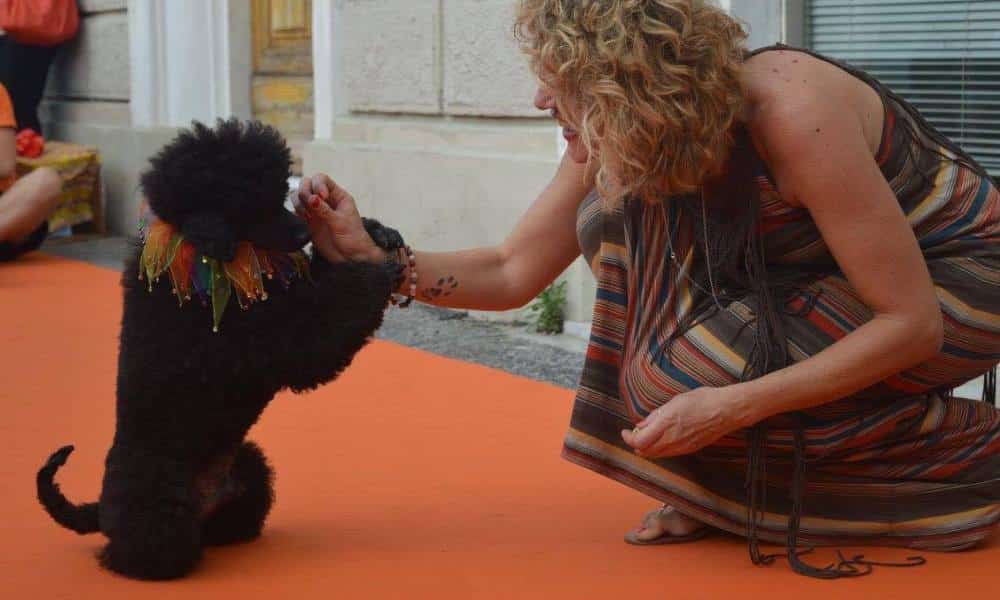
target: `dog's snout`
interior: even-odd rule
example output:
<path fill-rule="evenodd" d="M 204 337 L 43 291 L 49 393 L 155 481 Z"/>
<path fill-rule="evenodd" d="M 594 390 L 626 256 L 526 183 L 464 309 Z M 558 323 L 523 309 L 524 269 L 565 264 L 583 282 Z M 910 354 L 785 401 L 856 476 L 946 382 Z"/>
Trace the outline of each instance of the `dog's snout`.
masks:
<path fill-rule="evenodd" d="M 305 221 L 289 211 L 282 210 L 277 214 L 265 221 L 252 224 L 246 228 L 245 235 L 246 239 L 256 245 L 267 249 L 285 252 L 293 252 L 300 249 L 311 241 L 310 231 Z"/>

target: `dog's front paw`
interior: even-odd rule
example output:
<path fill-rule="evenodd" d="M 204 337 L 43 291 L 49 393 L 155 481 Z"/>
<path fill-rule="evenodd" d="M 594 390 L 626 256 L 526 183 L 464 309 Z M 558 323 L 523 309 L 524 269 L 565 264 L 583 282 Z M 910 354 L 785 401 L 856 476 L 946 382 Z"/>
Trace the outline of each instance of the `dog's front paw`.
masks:
<path fill-rule="evenodd" d="M 383 225 L 375 219 L 363 218 L 363 223 L 367 232 L 377 246 L 384 250 L 394 250 L 403 247 L 404 243 L 402 236 L 397 230 L 387 227 Z"/>

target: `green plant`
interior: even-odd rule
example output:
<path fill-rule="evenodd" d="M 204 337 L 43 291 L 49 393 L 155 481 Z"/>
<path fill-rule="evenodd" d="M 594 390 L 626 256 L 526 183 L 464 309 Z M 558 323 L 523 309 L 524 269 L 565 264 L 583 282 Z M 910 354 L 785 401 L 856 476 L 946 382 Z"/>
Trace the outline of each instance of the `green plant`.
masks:
<path fill-rule="evenodd" d="M 538 297 L 533 304 L 529 307 L 531 311 L 538 313 L 535 322 L 535 328 L 538 333 L 551 334 L 562 333 L 565 316 L 566 294 L 566 281 L 549 285 Z"/>

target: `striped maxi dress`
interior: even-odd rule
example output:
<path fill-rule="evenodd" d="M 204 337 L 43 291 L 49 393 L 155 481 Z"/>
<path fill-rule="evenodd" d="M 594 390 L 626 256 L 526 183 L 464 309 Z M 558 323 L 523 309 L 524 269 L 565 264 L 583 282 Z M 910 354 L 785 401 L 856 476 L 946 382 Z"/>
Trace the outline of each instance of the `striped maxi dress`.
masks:
<path fill-rule="evenodd" d="M 955 158 L 911 107 L 867 74 L 818 55 L 870 84 L 882 96 L 885 112 L 882 140 L 876 159 L 909 221 L 929 267 L 944 317 L 945 341 L 938 356 L 852 396 L 803 412 L 806 474 L 797 541 L 804 546 L 870 544 L 947 551 L 973 547 L 989 536 L 1000 519 L 1000 411 L 986 401 L 957 398 L 949 390 L 994 368 L 1000 358 L 1000 193 L 983 171 Z M 580 207 L 577 225 L 581 248 L 598 281 L 590 343 L 563 451 L 563 457 L 669 504 L 711 526 L 740 535 L 747 534 L 749 519 L 759 540 L 782 543 L 786 540 L 792 504 L 794 434 L 789 420 L 772 418 L 764 445 L 766 493 L 756 518 L 748 518 L 748 432 L 734 432 L 695 454 L 653 460 L 636 456 L 619 435 L 675 395 L 701 386 L 722 386 L 738 382 L 749 355 L 754 316 L 751 302 L 732 301 L 670 343 L 671 335 L 691 309 L 697 281 L 685 276 L 697 259 L 691 219 L 670 200 L 653 205 L 627 201 L 611 207 L 592 194 Z M 760 226 L 768 264 L 807 268 L 822 274 L 791 297 L 784 321 L 792 363 L 811 357 L 872 318 L 872 313 L 838 268 L 807 210 L 784 204 L 762 162 L 754 176 L 760 192 Z"/>

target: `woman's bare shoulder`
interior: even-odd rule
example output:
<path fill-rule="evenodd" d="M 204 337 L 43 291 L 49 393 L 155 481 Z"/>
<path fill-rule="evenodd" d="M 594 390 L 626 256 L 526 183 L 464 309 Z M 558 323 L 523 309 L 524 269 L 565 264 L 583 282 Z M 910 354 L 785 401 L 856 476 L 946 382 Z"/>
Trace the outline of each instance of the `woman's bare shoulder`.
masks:
<path fill-rule="evenodd" d="M 842 123 L 847 131 L 861 132 L 872 151 L 877 148 L 882 126 L 882 105 L 880 97 L 869 85 L 837 66 L 803 52 L 791 50 L 773 50 L 756 55 L 747 61 L 743 81 L 746 89 L 747 107 L 745 119 L 752 136 L 758 141 L 771 148 L 779 146 L 796 153 L 799 143 L 812 143 L 818 122 Z M 848 125 L 860 125 L 860 129 Z"/>
<path fill-rule="evenodd" d="M 742 81 L 747 101 L 747 122 L 778 116 L 794 116 L 799 112 L 813 110 L 829 102 L 835 97 L 841 97 L 851 92 L 844 88 L 843 72 L 836 67 L 802 52 L 786 50 L 772 50 L 754 56 L 746 62 Z"/>

